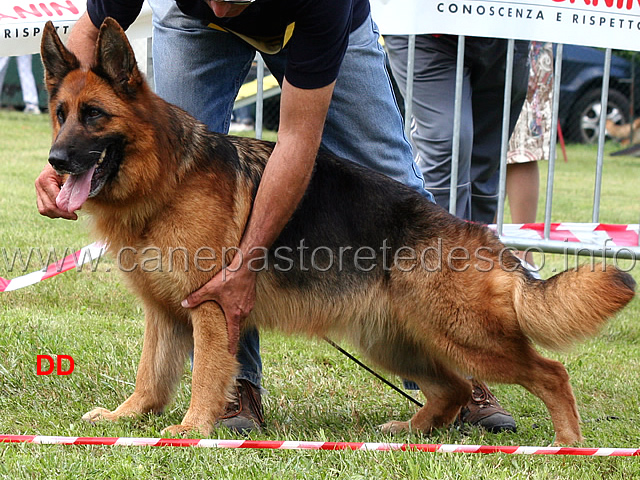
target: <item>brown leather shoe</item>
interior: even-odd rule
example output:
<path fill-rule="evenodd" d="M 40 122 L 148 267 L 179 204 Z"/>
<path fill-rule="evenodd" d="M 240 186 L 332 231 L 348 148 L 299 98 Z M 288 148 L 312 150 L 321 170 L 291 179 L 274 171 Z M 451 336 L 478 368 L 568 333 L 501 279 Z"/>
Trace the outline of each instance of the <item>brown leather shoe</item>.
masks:
<path fill-rule="evenodd" d="M 264 420 L 260 389 L 247 380 L 242 379 L 238 379 L 235 386 L 234 400 L 228 403 L 224 414 L 218 419 L 217 424 L 226 427 L 239 434 L 247 434 L 253 431 L 260 432 L 264 425 Z"/>
<path fill-rule="evenodd" d="M 516 431 L 516 425 L 512 415 L 502 408 L 497 399 L 489 390 L 487 386 L 482 383 L 472 379 L 472 397 L 469 403 L 461 409 L 460 413 L 458 418 L 460 422 L 469 424 L 475 426 L 480 426 L 493 433 L 497 433 L 503 431 Z"/>

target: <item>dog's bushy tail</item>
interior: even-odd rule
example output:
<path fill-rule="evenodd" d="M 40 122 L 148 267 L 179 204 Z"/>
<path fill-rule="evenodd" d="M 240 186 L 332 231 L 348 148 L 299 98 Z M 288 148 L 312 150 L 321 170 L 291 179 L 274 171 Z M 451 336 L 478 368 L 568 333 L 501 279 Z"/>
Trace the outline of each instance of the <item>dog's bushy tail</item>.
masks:
<path fill-rule="evenodd" d="M 581 340 L 595 335 L 607 320 L 631 301 L 635 294 L 636 283 L 632 276 L 612 266 L 594 265 L 583 265 L 577 269 L 569 270 L 556 275 L 545 281 L 525 280 L 516 287 L 514 303 L 518 321 L 523 332 L 533 341 L 539 345 L 554 350 L 562 350 Z"/>

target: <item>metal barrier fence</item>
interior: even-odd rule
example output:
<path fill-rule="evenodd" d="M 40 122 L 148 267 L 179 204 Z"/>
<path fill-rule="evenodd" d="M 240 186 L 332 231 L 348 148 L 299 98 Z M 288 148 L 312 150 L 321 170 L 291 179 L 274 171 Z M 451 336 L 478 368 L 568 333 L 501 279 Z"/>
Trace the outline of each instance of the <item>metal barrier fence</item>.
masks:
<path fill-rule="evenodd" d="M 533 249 L 547 253 L 582 255 L 635 260 L 640 258 L 640 244 L 636 246 L 625 246 L 609 245 L 606 241 L 601 245 L 582 242 L 568 242 L 551 239 L 551 215 L 553 204 L 553 194 L 556 153 L 560 88 L 563 60 L 563 44 L 557 44 L 554 65 L 554 77 L 550 147 L 550 157 L 548 162 L 543 239 L 536 239 L 504 235 L 504 215 L 505 211 L 507 156 L 509 138 L 508 133 L 508 119 L 510 114 L 511 90 L 514 54 L 514 39 L 508 41 L 506 65 L 505 90 L 501 144 L 499 195 L 496 230 L 504 244 L 519 250 Z M 597 133 L 598 141 L 592 215 L 592 223 L 600 222 L 600 205 L 602 184 L 607 112 L 611 66 L 612 50 L 608 47 L 605 52 L 604 70 L 600 101 L 601 109 Z M 455 97 L 454 136 L 452 154 L 451 179 L 458 178 L 460 125 L 462 102 L 462 71 L 465 45 L 464 36 L 459 36 Z M 265 97 L 263 83 L 259 80 L 264 78 L 264 63 L 261 57 L 257 54 L 258 74 L 257 91 L 255 95 L 242 96 L 236 103 L 236 108 L 256 102 L 256 138 L 263 138 L 263 101 Z M 407 75 L 406 96 L 404 104 L 406 134 L 410 135 L 411 114 L 413 93 L 413 75 Z M 409 35 L 409 46 L 407 62 L 407 72 L 414 72 L 415 44 L 415 35 Z M 457 196 L 455 185 L 451 185 L 450 194 L 450 212 L 455 213 Z M 279 88 L 269 89 L 268 96 L 278 95 Z"/>

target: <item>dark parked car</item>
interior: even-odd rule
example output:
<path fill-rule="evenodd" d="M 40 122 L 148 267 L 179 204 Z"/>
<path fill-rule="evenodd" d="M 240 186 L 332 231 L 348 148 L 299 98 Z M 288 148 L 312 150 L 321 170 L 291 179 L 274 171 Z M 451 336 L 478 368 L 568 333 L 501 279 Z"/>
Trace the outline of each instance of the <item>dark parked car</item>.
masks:
<path fill-rule="evenodd" d="M 572 45 L 564 45 L 559 110 L 559 122 L 567 140 L 582 143 L 591 143 L 597 141 L 600 116 L 602 108 L 601 99 L 605 52 L 594 48 Z M 612 54 L 609 91 L 607 107 L 607 117 L 619 124 L 629 123 L 630 119 L 640 113 L 640 70 L 630 60 Z M 632 98 L 635 107 L 631 110 Z"/>

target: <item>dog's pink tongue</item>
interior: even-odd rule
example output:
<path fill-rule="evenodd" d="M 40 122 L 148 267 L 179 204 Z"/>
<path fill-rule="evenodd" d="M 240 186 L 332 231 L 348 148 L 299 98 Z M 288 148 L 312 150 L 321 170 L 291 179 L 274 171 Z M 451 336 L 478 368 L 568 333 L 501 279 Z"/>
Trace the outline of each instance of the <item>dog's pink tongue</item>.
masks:
<path fill-rule="evenodd" d="M 56 199 L 56 204 L 58 208 L 71 213 L 79 209 L 88 198 L 90 192 L 92 176 L 96 167 L 94 166 L 87 171 L 78 175 L 70 175 L 65 182 L 61 190 Z"/>

